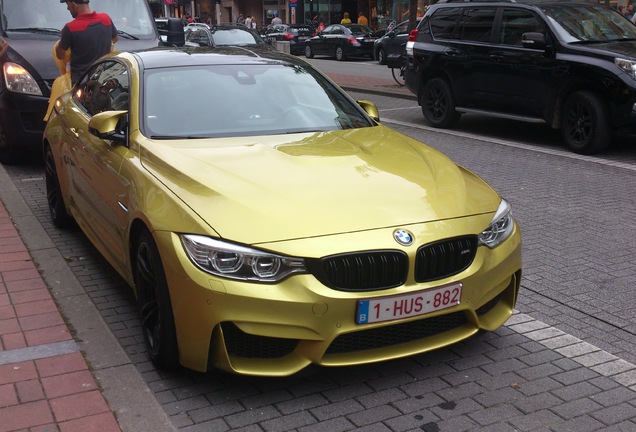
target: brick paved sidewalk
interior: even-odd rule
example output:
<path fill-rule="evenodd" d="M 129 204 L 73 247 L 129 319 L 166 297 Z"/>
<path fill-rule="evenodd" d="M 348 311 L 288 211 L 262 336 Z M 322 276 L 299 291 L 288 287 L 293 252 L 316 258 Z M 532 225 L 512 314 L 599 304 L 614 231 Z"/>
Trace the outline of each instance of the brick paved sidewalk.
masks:
<path fill-rule="evenodd" d="M 107 432 L 122 431 L 89 370 L 85 361 L 22 240 L 15 228 L 3 204 L 0 201 L 0 432 L 19 431 L 58 431 Z"/>

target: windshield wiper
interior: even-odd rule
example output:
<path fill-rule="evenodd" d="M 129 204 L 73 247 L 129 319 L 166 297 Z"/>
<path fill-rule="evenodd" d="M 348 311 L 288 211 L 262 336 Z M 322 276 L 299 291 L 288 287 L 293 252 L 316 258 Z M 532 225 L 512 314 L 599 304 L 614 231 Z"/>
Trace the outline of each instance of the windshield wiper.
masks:
<path fill-rule="evenodd" d="M 122 30 L 117 29 L 118 33 L 118 34 L 123 36 L 129 39 L 138 40 L 139 40 L 139 38 L 133 35 Z"/>
<path fill-rule="evenodd" d="M 151 135 L 150 138 L 152 139 L 156 139 L 160 140 L 165 139 L 175 140 L 190 139 L 198 139 L 207 138 L 207 136 L 192 136 L 182 135 L 184 136 L 176 135 Z"/>
<path fill-rule="evenodd" d="M 13 31 L 16 32 L 41 33 L 48 34 L 54 34 L 58 35 L 62 32 L 60 31 L 62 30 L 54 28 L 32 27 L 28 27 L 24 28 L 11 28 L 6 30 L 9 32 Z"/>

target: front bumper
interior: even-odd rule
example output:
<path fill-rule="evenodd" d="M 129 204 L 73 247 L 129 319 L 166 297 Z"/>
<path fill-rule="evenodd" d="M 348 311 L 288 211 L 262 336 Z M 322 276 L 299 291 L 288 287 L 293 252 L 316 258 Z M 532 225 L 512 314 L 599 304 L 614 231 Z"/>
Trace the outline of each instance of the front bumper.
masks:
<path fill-rule="evenodd" d="M 38 150 L 41 145 L 44 129 L 46 125 L 44 119 L 48 106 L 48 97 L 19 94 L 10 92 L 5 89 L 0 95 L 0 127 L 3 133 L 6 134 L 8 140 L 17 145 L 23 145 L 32 150 Z"/>
<path fill-rule="evenodd" d="M 380 291 L 364 292 L 349 292 L 334 290 L 322 285 L 313 275 L 296 275 L 276 284 L 255 284 L 216 278 L 194 267 L 184 252 L 177 235 L 165 232 L 156 233 L 167 276 L 175 319 L 181 362 L 185 367 L 200 371 L 213 367 L 240 374 L 268 376 L 283 376 L 295 373 L 309 365 L 336 366 L 354 365 L 393 359 L 421 353 L 456 343 L 482 330 L 496 330 L 512 315 L 521 280 L 521 234 L 516 226 L 513 236 L 493 250 L 480 246 L 472 264 L 466 270 L 452 277 L 428 283 L 415 283 L 411 275 L 403 286 Z M 388 322 L 359 325 L 354 322 L 358 300 L 401 294 L 440 286 L 460 280 L 463 284 L 461 304 L 425 315 Z M 437 229 L 442 238 L 457 234 L 457 227 L 447 221 L 443 224 L 423 224 L 416 238 L 424 239 Z M 361 233 L 342 235 L 344 242 L 330 242 L 316 248 L 333 248 L 333 244 L 364 243 Z M 321 243 L 320 239 L 300 240 L 306 246 Z M 410 257 L 417 245 L 404 250 Z M 373 234 L 385 239 L 388 230 L 379 230 L 383 235 Z M 298 244 L 290 244 L 287 253 L 291 252 Z"/>

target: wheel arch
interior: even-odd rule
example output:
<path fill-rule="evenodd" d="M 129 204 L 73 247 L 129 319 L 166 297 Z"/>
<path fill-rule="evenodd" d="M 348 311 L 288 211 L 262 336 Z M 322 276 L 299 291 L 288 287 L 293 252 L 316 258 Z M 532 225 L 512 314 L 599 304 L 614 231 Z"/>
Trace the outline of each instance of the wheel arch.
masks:
<path fill-rule="evenodd" d="M 422 107 L 422 102 L 423 90 L 427 82 L 433 79 L 438 78 L 444 80 L 450 89 L 454 100 L 457 100 L 454 87 L 452 84 L 452 80 L 447 72 L 440 70 L 436 70 L 429 73 L 423 71 L 421 75 L 420 84 L 418 88 L 417 97 L 418 104 Z"/>
<path fill-rule="evenodd" d="M 130 264 L 129 263 L 131 287 L 132 286 L 135 297 L 138 298 L 138 294 L 136 285 L 134 282 L 134 278 L 133 276 L 137 258 L 135 251 L 135 247 L 142 233 L 145 231 L 149 232 L 152 237 L 152 232 L 146 223 L 146 222 L 138 218 L 132 221 L 129 232 L 128 252 Z"/>
<path fill-rule="evenodd" d="M 563 112 L 563 107 L 568 98 L 573 94 L 580 91 L 585 91 L 594 94 L 604 105 L 611 119 L 613 118 L 613 114 L 606 91 L 601 84 L 590 80 L 578 80 L 565 82 L 557 89 L 553 104 L 549 113 L 546 117 L 550 126 L 554 129 L 560 129 Z"/>

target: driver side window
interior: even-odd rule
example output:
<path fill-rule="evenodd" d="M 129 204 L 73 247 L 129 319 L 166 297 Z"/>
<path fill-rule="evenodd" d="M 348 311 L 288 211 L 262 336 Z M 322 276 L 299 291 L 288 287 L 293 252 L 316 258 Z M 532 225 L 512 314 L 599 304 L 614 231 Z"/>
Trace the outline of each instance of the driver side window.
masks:
<path fill-rule="evenodd" d="M 89 71 L 77 85 L 74 97 L 77 103 L 82 106 L 89 115 L 94 115 L 100 112 L 114 110 L 129 110 L 129 75 L 125 66 L 115 61 L 105 61 L 91 67 Z"/>

